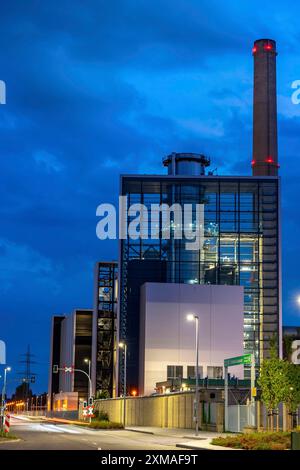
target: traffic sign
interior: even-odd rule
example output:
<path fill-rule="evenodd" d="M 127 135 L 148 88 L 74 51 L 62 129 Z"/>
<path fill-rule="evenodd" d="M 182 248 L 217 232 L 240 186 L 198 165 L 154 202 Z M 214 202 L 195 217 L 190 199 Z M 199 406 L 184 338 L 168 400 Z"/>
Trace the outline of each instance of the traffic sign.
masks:
<path fill-rule="evenodd" d="M 93 406 L 88 406 L 83 408 L 83 416 L 94 417 L 94 412 L 93 414 L 94 408 Z M 84 405 L 86 403 L 85 401 Z"/>
<path fill-rule="evenodd" d="M 93 417 L 94 416 L 93 411 L 94 411 L 94 407 L 93 406 L 89 406 L 88 409 L 88 416 Z"/>
<path fill-rule="evenodd" d="M 252 355 L 250 354 L 245 354 L 245 355 L 229 358 L 224 360 L 224 367 L 228 367 L 237 365 L 246 364 L 251 364 L 252 359 Z"/>

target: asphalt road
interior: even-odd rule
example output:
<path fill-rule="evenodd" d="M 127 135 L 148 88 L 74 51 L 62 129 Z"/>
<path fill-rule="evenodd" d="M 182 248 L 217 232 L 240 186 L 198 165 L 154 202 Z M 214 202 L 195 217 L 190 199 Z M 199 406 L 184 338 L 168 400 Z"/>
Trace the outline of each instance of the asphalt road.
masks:
<path fill-rule="evenodd" d="M 11 441 L 0 444 L 0 451 L 5 449 L 10 450 L 140 450 L 179 450 L 176 444 L 178 441 L 178 437 L 170 436 L 159 436 L 123 430 L 95 430 L 83 429 L 77 426 L 65 424 L 53 424 L 53 422 L 34 422 L 24 419 L 17 419 L 12 416 L 11 425 L 11 432 L 21 440 L 17 442 Z M 180 442 L 184 441 L 181 437 Z"/>

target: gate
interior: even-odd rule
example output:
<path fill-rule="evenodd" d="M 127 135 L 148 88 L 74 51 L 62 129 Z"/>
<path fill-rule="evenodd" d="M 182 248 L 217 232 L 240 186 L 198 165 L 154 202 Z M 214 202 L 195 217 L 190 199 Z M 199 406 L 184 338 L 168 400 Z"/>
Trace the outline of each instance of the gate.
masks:
<path fill-rule="evenodd" d="M 236 404 L 238 405 L 232 405 L 228 406 L 228 427 L 227 431 L 232 432 L 237 432 L 235 433 L 243 432 L 244 427 L 252 425 L 255 421 L 255 405 L 251 404 L 247 405 L 242 405 Z"/>

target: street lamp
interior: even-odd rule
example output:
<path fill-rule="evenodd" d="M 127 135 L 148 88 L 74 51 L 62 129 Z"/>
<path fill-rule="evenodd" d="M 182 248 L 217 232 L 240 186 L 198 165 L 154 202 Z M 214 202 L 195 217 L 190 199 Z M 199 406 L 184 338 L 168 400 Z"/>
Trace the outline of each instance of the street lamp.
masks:
<path fill-rule="evenodd" d="M 123 341 L 119 343 L 119 348 L 124 349 L 124 381 L 123 400 L 123 424 L 125 430 L 126 420 L 126 401 L 127 377 L 127 344 Z"/>
<path fill-rule="evenodd" d="M 188 314 L 187 316 L 187 320 L 190 321 L 195 321 L 196 344 L 196 369 L 195 373 L 196 377 L 195 392 L 195 402 L 194 406 L 195 406 L 194 412 L 195 424 L 195 435 L 198 436 L 199 426 L 199 372 L 199 318 L 197 315 L 193 314 Z"/>
<path fill-rule="evenodd" d="M 89 389 L 88 394 L 89 394 L 88 398 L 88 402 L 89 404 L 89 399 L 90 399 L 92 395 L 92 392 L 91 387 L 92 389 L 91 380 L 91 360 L 89 358 L 85 358 L 84 361 L 84 363 L 88 364 L 88 368 L 89 384 Z"/>
<path fill-rule="evenodd" d="M 3 419 L 1 421 L 1 427 L 3 426 L 4 414 L 4 404 L 6 392 L 7 373 L 11 371 L 11 367 L 6 367 L 4 370 L 4 381 L 2 391 L 1 409 L 1 415 Z"/>

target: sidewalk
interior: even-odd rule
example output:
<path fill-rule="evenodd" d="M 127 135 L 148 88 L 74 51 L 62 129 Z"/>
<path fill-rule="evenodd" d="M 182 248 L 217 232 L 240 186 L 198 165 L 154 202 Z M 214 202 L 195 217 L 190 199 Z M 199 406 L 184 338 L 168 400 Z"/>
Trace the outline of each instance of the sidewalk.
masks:
<path fill-rule="evenodd" d="M 134 426 L 130 426 L 126 427 L 127 432 L 128 431 L 150 434 L 158 436 L 169 437 L 173 437 L 178 438 L 178 442 L 176 443 L 176 447 L 199 450 L 237 450 L 209 444 L 214 437 L 230 435 L 230 433 L 222 434 L 223 433 L 204 431 L 199 431 L 199 435 L 195 437 L 195 431 L 192 429 L 164 428 L 156 427 Z M 181 439 L 186 439 L 182 442 Z"/>
<path fill-rule="evenodd" d="M 126 426 L 125 431 L 141 433 L 164 437 L 176 438 L 176 447 L 187 449 L 196 450 L 237 450 L 209 444 L 214 437 L 230 435 L 230 433 L 222 434 L 222 433 L 206 431 L 199 431 L 199 435 L 195 437 L 195 431 L 192 429 L 170 428 L 151 427 L 143 426 Z M 43 417 L 39 417 L 41 421 L 46 421 L 61 424 L 78 425 L 82 427 L 88 427 L 81 421 L 71 420 L 60 418 L 50 418 L 45 416 Z M 30 421 L 30 416 L 15 415 L 14 417 L 22 420 Z M 92 431 L 100 431 L 96 429 Z"/>

